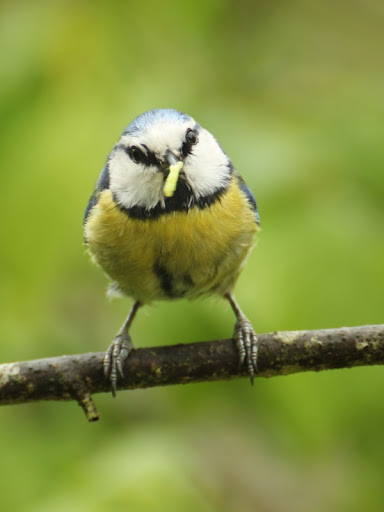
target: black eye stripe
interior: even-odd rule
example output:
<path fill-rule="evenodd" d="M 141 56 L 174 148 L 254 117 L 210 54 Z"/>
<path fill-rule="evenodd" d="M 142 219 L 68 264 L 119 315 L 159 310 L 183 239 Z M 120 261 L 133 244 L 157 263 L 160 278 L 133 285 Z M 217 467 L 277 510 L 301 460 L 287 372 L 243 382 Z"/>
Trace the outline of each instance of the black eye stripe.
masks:
<path fill-rule="evenodd" d="M 157 157 L 155 153 L 150 150 L 145 144 L 126 146 L 122 144 L 118 144 L 116 148 L 124 150 L 129 156 L 134 163 L 143 165 L 148 167 L 153 165 L 159 169 L 163 169 L 163 164 L 160 158 Z M 181 148 L 181 153 L 184 158 L 192 153 L 194 144 L 195 146 L 199 141 L 199 125 L 197 125 L 193 128 L 187 128 Z"/>
<path fill-rule="evenodd" d="M 160 167 L 161 163 L 153 152 L 151 151 L 143 144 L 141 148 L 135 145 L 129 146 L 124 146 L 122 143 L 116 146 L 117 149 L 121 149 L 125 151 L 134 163 L 141 164 L 147 166 L 155 166 Z"/>
<path fill-rule="evenodd" d="M 155 166 L 160 167 L 161 165 L 160 161 L 159 160 L 154 153 L 150 150 L 149 150 L 147 146 L 143 144 L 144 149 L 145 147 L 147 160 L 147 165 Z"/>
<path fill-rule="evenodd" d="M 143 151 L 138 147 L 133 145 L 129 148 L 128 149 L 128 153 L 130 157 L 135 163 L 139 163 L 146 164 L 147 162 L 147 156 L 145 152 Z"/>
<path fill-rule="evenodd" d="M 192 150 L 193 146 L 197 144 L 199 139 L 198 136 L 198 130 L 196 129 L 188 128 L 186 132 L 185 139 L 182 145 L 181 151 L 184 158 L 188 155 L 192 153 Z"/>
<path fill-rule="evenodd" d="M 188 129 L 186 133 L 185 139 L 188 144 L 193 145 L 197 143 L 198 141 L 198 136 L 196 131 L 192 129 Z"/>

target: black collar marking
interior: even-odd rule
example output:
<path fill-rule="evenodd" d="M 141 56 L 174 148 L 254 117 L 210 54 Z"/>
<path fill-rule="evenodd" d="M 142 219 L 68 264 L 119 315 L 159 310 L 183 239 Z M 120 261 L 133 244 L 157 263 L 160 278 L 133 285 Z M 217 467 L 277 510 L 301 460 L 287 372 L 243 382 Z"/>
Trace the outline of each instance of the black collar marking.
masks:
<path fill-rule="evenodd" d="M 219 201 L 227 189 L 231 178 L 229 177 L 228 181 L 225 185 L 208 196 L 197 198 L 193 195 L 186 183 L 183 179 L 179 179 L 178 185 L 174 195 L 169 198 L 165 198 L 165 204 L 164 206 L 159 203 L 154 207 L 149 209 L 143 206 L 135 206 L 127 208 L 118 203 L 116 196 L 114 199 L 121 211 L 131 218 L 144 220 L 151 219 L 155 219 L 163 215 L 180 211 L 187 212 L 194 208 L 203 209 L 210 206 L 217 201 Z"/>

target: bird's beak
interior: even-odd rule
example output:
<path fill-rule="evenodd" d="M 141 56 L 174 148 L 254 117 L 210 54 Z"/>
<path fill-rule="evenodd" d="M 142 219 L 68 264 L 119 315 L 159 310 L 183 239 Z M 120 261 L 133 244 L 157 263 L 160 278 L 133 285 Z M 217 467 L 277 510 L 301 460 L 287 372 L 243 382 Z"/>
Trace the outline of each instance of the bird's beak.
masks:
<path fill-rule="evenodd" d="M 176 189 L 179 176 L 179 174 L 183 166 L 183 162 L 177 158 L 175 154 L 170 151 L 166 155 L 166 160 L 168 164 L 169 173 L 164 184 L 163 192 L 166 197 L 172 197 Z"/>

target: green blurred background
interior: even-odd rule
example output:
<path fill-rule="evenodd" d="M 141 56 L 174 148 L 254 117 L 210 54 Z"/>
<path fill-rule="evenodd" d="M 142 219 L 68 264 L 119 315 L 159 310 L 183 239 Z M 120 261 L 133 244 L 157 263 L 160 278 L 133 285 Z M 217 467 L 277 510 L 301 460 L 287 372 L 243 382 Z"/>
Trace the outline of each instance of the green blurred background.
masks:
<path fill-rule="evenodd" d="M 0 359 L 5 362 L 105 349 L 128 311 L 129 300 L 108 302 L 105 297 L 106 281 L 101 271 L 89 263 L 82 241 L 82 212 L 109 151 L 131 118 L 152 107 L 172 107 L 187 112 L 213 132 L 255 193 L 260 209 L 263 231 L 238 284 L 237 298 L 258 331 L 322 328 L 383 322 L 384 257 L 384 56 L 384 8 L 381 0 L 263 2 L 203 0 L 180 2 L 2 1 L 0 9 L 0 146 L 1 150 L 0 253 Z M 377 511 L 384 509 L 384 374 L 380 366 L 257 380 L 253 389 L 246 380 L 123 392 L 114 400 L 108 395 L 95 395 L 103 420 L 89 425 L 76 403 L 40 403 L 0 408 L 0 488 L 2 508 L 28 512 L 181 511 L 224 512 Z M 235 321 L 228 305 L 218 298 L 193 303 L 158 304 L 139 313 L 132 332 L 136 345 L 145 346 L 229 337 Z"/>

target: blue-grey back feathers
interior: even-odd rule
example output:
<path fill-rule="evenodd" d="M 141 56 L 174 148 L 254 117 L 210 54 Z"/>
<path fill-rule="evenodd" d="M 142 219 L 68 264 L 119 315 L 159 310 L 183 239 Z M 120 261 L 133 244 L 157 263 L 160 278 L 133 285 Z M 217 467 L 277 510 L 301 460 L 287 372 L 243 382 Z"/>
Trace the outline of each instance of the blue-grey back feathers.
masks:
<path fill-rule="evenodd" d="M 105 166 L 98 179 L 96 187 L 97 187 L 97 191 L 100 192 L 104 190 L 109 188 L 110 184 L 109 168 L 108 161 Z"/>
<path fill-rule="evenodd" d="M 96 185 L 96 189 L 90 198 L 84 213 L 83 222 L 83 226 L 88 219 L 89 214 L 93 207 L 97 204 L 98 200 L 98 194 L 102 191 L 109 188 L 110 182 L 108 162 L 107 162 L 97 181 Z"/>
<path fill-rule="evenodd" d="M 260 225 L 260 218 L 255 198 L 253 193 L 249 187 L 248 187 L 240 175 L 238 178 L 239 187 L 246 197 L 248 201 L 254 212 L 256 222 L 259 227 Z"/>
<path fill-rule="evenodd" d="M 97 204 L 98 200 L 96 193 L 93 193 L 89 200 L 84 213 L 83 220 L 83 224 L 84 226 L 92 209 Z"/>

